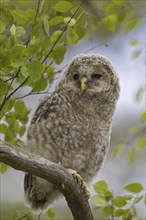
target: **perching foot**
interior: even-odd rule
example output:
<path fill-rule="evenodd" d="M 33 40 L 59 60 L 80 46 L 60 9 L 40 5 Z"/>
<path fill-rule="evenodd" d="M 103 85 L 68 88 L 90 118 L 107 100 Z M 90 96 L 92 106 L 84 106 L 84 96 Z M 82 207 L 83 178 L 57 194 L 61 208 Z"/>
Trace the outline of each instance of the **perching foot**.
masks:
<path fill-rule="evenodd" d="M 68 171 L 73 177 L 79 185 L 82 190 L 82 192 L 85 196 L 87 200 L 90 198 L 90 192 L 88 188 L 86 183 L 84 182 L 82 178 L 75 170 L 69 169 L 68 170 Z"/>

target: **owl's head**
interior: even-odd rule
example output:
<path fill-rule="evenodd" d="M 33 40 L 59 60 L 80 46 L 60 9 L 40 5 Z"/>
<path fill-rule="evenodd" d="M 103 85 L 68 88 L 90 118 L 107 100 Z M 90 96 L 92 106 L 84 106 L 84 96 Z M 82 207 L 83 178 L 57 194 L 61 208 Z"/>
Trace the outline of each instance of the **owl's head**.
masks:
<path fill-rule="evenodd" d="M 113 90 L 112 94 L 115 90 L 116 94 L 118 89 L 119 92 L 119 81 L 116 73 L 110 61 L 104 57 L 100 55 L 81 55 L 83 54 L 76 56 L 72 59 L 70 63 L 66 69 L 60 82 L 63 87 L 73 92 L 79 93 L 80 94 L 84 96 L 93 95 L 100 95 L 105 94 L 109 95 L 109 91 L 110 93 L 112 89 Z"/>

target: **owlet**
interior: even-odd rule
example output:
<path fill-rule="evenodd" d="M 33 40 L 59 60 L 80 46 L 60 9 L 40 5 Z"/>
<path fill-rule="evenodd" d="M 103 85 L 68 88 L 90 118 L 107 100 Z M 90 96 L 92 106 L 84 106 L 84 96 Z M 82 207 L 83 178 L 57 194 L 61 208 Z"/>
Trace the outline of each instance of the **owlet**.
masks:
<path fill-rule="evenodd" d="M 100 55 L 78 55 L 71 60 L 60 79 L 53 93 L 42 101 L 39 105 L 35 113 L 28 131 L 28 141 L 29 151 L 57 163 L 61 163 L 65 168 L 74 170 L 82 177 L 85 182 L 88 182 L 95 176 L 102 166 L 109 149 L 111 132 L 112 120 L 113 115 L 119 95 L 119 79 L 110 61 L 106 58 Z M 24 190 L 27 204 L 29 205 L 34 212 L 39 213 L 46 210 L 60 194 L 54 185 L 38 177 L 29 174 L 25 174 L 24 183 Z"/>

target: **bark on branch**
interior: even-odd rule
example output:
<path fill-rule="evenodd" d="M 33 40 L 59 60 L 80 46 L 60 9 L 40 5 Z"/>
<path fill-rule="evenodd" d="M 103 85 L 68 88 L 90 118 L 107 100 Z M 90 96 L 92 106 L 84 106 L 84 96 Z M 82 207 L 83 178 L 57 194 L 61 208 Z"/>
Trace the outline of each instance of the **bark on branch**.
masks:
<path fill-rule="evenodd" d="M 46 180 L 55 185 L 59 189 L 66 199 L 68 205 L 71 210 L 74 220 L 94 220 L 89 204 L 85 197 L 85 195 L 80 191 L 82 191 L 73 178 L 68 172 L 61 164 L 57 164 L 45 159 L 41 157 L 24 151 L 24 150 L 16 148 L 5 142 L 0 140 L 0 162 L 2 162 L 18 170 L 30 173 L 40 177 Z"/>

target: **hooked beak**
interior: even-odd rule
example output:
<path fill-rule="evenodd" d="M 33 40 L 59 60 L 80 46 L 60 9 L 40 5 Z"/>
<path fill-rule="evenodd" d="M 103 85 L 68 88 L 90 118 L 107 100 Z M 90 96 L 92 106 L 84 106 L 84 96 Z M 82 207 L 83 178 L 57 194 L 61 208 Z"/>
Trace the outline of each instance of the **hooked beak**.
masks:
<path fill-rule="evenodd" d="M 84 92 L 87 88 L 87 79 L 84 75 L 84 77 L 82 77 L 80 81 L 81 83 L 81 90 L 83 94 Z"/>

